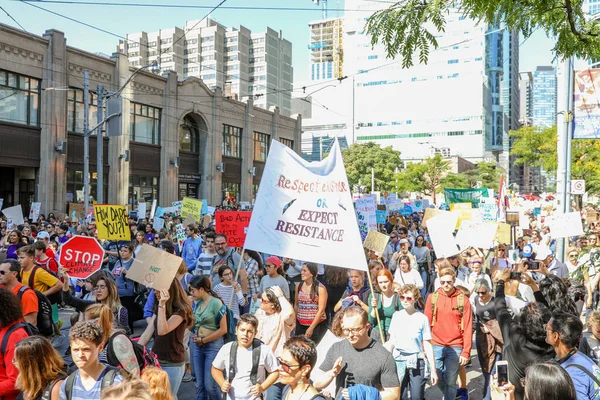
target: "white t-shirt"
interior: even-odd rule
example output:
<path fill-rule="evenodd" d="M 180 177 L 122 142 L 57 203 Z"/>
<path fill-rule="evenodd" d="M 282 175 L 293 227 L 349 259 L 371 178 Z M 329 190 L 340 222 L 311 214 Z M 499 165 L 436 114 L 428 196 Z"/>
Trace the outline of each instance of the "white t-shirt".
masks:
<path fill-rule="evenodd" d="M 403 286 L 406 284 L 412 284 L 416 285 L 420 290 L 424 285 L 420 273 L 416 269 L 412 269 L 407 272 L 402 272 L 400 268 L 397 268 L 394 274 L 394 282 L 395 282 Z"/>
<path fill-rule="evenodd" d="M 407 354 L 415 354 L 423 351 L 422 341 L 427 340 L 431 340 L 431 334 L 429 320 L 423 313 L 419 312 L 410 315 L 404 310 L 400 310 L 393 314 L 389 329 L 390 338 L 390 342 L 394 344 L 394 349 L 393 353 L 395 357 L 401 351 Z"/>
<path fill-rule="evenodd" d="M 513 263 L 509 258 L 499 258 L 497 261 L 497 268 L 498 270 L 502 270 L 506 268 L 506 267 L 510 267 Z M 496 260 L 495 258 L 492 258 L 490 264 L 494 264 Z"/>
<path fill-rule="evenodd" d="M 259 398 L 249 393 L 250 388 L 253 386 L 250 380 L 250 375 L 252 367 L 252 345 L 247 349 L 239 345 L 236 360 L 236 372 L 229 391 L 227 398 L 231 400 L 254 400 Z M 271 349 L 265 345 L 261 345 L 260 352 L 259 366 L 257 376 L 257 382 L 260 383 L 266 379 L 267 373 L 270 373 L 278 369 L 278 363 Z M 233 341 L 222 346 L 212 364 L 216 368 L 223 371 L 225 376 L 227 376 L 229 369 L 230 353 Z"/>

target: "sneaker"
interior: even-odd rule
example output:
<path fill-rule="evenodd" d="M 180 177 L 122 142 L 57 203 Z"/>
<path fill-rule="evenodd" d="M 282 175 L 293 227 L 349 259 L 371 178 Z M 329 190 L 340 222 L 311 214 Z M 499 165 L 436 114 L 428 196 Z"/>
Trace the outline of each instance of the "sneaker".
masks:
<path fill-rule="evenodd" d="M 468 389 L 464 388 L 458 388 L 457 391 L 456 400 L 469 400 Z"/>
<path fill-rule="evenodd" d="M 184 383 L 190 382 L 194 380 L 194 378 L 190 373 L 185 373 L 182 379 L 182 382 L 186 382 Z"/>

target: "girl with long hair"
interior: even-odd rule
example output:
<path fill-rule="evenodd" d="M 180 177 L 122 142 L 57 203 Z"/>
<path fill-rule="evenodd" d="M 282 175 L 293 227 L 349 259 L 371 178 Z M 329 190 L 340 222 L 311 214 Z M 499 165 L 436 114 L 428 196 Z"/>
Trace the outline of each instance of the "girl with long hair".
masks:
<path fill-rule="evenodd" d="M 4 247 L 6 251 L 6 259 L 17 259 L 17 249 L 27 245 L 27 244 L 23 242 L 23 238 L 21 233 L 19 230 L 15 229 L 8 234 L 4 243 Z"/>
<path fill-rule="evenodd" d="M 398 264 L 399 268 L 395 270 L 394 277 L 394 282 L 399 284 L 401 286 L 408 284 L 412 284 L 417 286 L 420 290 L 424 288 L 424 283 L 422 279 L 421 274 L 416 270 L 411 268 L 411 259 L 407 256 L 403 255 L 398 258 Z"/>
<path fill-rule="evenodd" d="M 185 349 L 184 342 L 185 330 L 193 325 L 194 320 L 191 303 L 177 278 L 173 280 L 168 290 L 163 289 L 155 291 L 154 315 L 139 340 L 140 344 L 147 345 L 151 338 L 154 338 L 152 351 L 157 355 L 161 367 L 168 373 L 173 395 L 175 399 L 185 371 Z"/>
<path fill-rule="evenodd" d="M 119 258 L 116 262 L 112 271 L 112 275 L 115 277 L 115 281 L 117 285 L 119 297 L 123 306 L 126 307 L 129 313 L 129 327 L 131 332 L 133 332 L 133 324 L 134 322 L 143 318 L 143 314 L 141 309 L 135 302 L 135 282 L 126 277 L 127 272 L 133 263 L 134 259 L 134 247 L 132 243 L 130 243 L 119 248 Z"/>
<path fill-rule="evenodd" d="M 16 388 L 22 391 L 24 400 L 35 400 L 42 399 L 44 393 L 49 394 L 48 400 L 59 400 L 61 384 L 67 376 L 63 359 L 54 348 L 49 340 L 41 336 L 32 336 L 23 339 L 16 344 L 13 363 L 19 372 L 15 385 Z"/>
<path fill-rule="evenodd" d="M 325 279 L 328 296 L 326 307 L 328 321 L 333 320 L 334 310 L 336 305 L 343 295 L 349 285 L 349 278 L 348 269 L 334 266 L 326 265 L 325 268 Z"/>
<path fill-rule="evenodd" d="M 376 277 L 377 286 L 379 287 L 381 293 L 371 294 L 369 297 L 369 322 L 373 328 L 371 332 L 371 337 L 381 343 L 385 343 L 389 337 L 389 327 L 394 313 L 402 309 L 402 305 L 398 296 L 394 291 L 394 282 L 391 272 L 386 269 L 379 271 Z M 380 326 L 384 336 L 382 339 L 380 331 L 378 326 Z M 379 314 L 380 325 L 378 325 L 377 318 Z"/>
<path fill-rule="evenodd" d="M 59 267 L 59 272 L 63 277 L 63 301 L 68 305 L 72 306 L 79 312 L 84 313 L 89 306 L 99 303 L 107 305 L 113 315 L 113 323 L 116 328 L 124 329 L 128 335 L 131 333 L 128 309 L 122 306 L 115 281 L 105 275 L 101 275 L 98 279 L 96 285 L 93 289 L 95 293 L 95 300 L 84 300 L 71 295 L 69 288 L 69 277 L 67 272 L 63 267 Z"/>
<path fill-rule="evenodd" d="M 424 235 L 420 234 L 415 237 L 414 245 L 412 249 L 411 248 L 411 253 L 415 256 L 417 264 L 421 277 L 424 286 L 420 289 L 422 298 L 425 298 L 429 282 L 429 278 L 432 273 L 432 264 L 430 251 L 426 244 Z"/>
<path fill-rule="evenodd" d="M 134 254 L 137 255 L 143 244 L 149 244 L 149 242 L 147 239 L 144 231 L 138 231 L 135 236 L 135 238 L 133 242 L 134 250 Z"/>
<path fill-rule="evenodd" d="M 317 281 L 318 268 L 315 263 L 308 262 L 303 265 L 301 274 L 302 282 L 295 288 L 295 303 L 294 308 L 297 316 L 296 335 L 305 335 L 310 338 L 317 344 L 321 341 L 327 330 L 326 303 L 327 305 L 328 294 L 326 288 L 322 284 Z"/>
<path fill-rule="evenodd" d="M 153 400 L 173 400 L 173 396 L 171 390 L 168 374 L 163 370 L 159 368 L 155 367 L 148 367 L 144 369 L 142 374 L 141 379 L 148 384 L 150 393 Z"/>
<path fill-rule="evenodd" d="M 223 302 L 213 290 L 210 278 L 206 276 L 194 276 L 189 285 L 189 290 L 195 304 L 194 311 L 195 320 L 192 331 L 192 339 L 195 344 L 193 348 L 193 360 L 196 379 L 196 399 L 220 400 L 222 395 L 219 388 L 211 375 L 212 364 L 218 352 L 224 343 L 223 337 L 227 332 L 227 324 L 225 316 L 226 311 Z"/>

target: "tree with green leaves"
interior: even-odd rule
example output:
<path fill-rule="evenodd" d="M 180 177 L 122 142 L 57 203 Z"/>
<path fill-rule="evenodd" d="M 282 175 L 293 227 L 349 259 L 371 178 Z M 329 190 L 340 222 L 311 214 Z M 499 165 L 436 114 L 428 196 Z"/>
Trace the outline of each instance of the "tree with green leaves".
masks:
<path fill-rule="evenodd" d="M 559 58 L 574 56 L 586 59 L 600 59 L 600 22 L 587 19 L 584 10 L 584 0 L 461 0 L 459 3 L 453 0 L 399 0 L 386 9 L 376 12 L 370 17 L 366 25 L 366 31 L 371 37 L 372 45 L 382 42 L 389 58 L 401 57 L 403 68 L 410 68 L 414 63 L 414 59 L 418 59 L 420 63 L 426 64 L 431 51 L 438 48 L 436 34 L 445 30 L 448 14 L 453 10 L 458 10 L 462 15 L 491 26 L 499 26 L 519 32 L 527 39 L 537 28 L 543 30 L 548 36 L 556 37 L 556 44 L 553 50 Z"/>
<path fill-rule="evenodd" d="M 397 169 L 401 168 L 403 164 L 400 158 L 400 152 L 394 149 L 390 146 L 386 147 L 382 147 L 372 142 L 364 144 L 353 144 L 347 149 L 342 154 L 350 187 L 353 188 L 358 184 L 370 188 L 371 184 L 372 169 L 374 169 L 375 181 L 375 190 L 380 191 L 386 191 L 393 190 L 395 186 L 395 173 Z"/>
<path fill-rule="evenodd" d="M 551 128 L 535 127 L 524 127 L 510 132 L 510 136 L 514 138 L 511 154 L 515 156 L 515 164 L 542 168 L 549 173 L 555 174 L 557 169 L 557 130 L 555 126 Z M 584 179 L 586 183 L 586 191 L 590 194 L 600 194 L 600 141 L 592 139 L 572 140 L 572 148 L 571 179 Z"/>
<path fill-rule="evenodd" d="M 470 186 L 467 187 L 479 187 L 491 188 L 496 191 L 499 189 L 499 185 L 501 170 L 497 166 L 495 162 L 482 161 L 482 162 L 477 163 L 475 168 L 464 173 Z"/>

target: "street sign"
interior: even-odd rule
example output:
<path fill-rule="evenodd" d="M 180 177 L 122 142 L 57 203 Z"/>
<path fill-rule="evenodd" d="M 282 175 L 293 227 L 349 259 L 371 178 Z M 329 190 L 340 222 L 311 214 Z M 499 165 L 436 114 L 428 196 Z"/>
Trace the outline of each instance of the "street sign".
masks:
<path fill-rule="evenodd" d="M 85 279 L 101 268 L 104 255 L 104 250 L 95 238 L 83 236 L 74 236 L 61 246 L 60 253 L 59 264 L 64 267 L 71 278 Z"/>
<path fill-rule="evenodd" d="M 585 186 L 585 180 L 572 180 L 571 183 L 571 194 L 576 195 L 581 195 L 585 194 L 586 191 Z"/>

